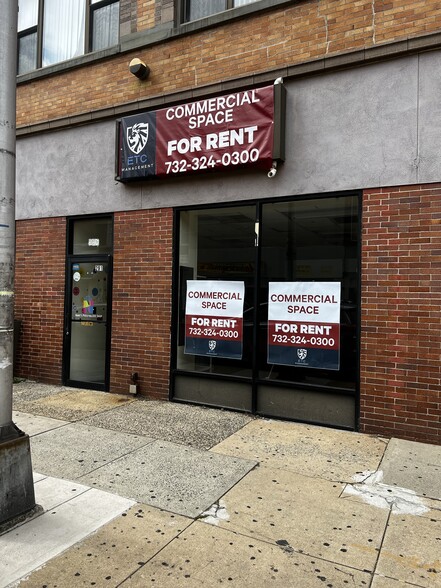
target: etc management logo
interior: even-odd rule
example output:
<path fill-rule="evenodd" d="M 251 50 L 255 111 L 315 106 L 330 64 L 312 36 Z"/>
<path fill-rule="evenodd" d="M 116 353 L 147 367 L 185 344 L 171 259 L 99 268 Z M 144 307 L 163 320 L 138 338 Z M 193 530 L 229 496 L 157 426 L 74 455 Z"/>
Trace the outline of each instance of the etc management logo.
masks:
<path fill-rule="evenodd" d="M 137 123 L 132 126 L 128 127 L 126 132 L 127 144 L 130 150 L 136 155 L 137 155 L 144 149 L 147 144 L 149 133 L 149 123 Z"/>
<path fill-rule="evenodd" d="M 297 355 L 300 361 L 304 361 L 306 358 L 308 353 L 306 349 L 297 349 Z"/>
<path fill-rule="evenodd" d="M 122 177 L 127 179 L 139 177 L 146 177 L 154 174 L 155 166 L 155 153 L 154 151 L 155 135 L 154 125 L 152 126 L 151 122 L 139 121 L 125 127 L 125 140 L 122 148 L 121 173 Z"/>

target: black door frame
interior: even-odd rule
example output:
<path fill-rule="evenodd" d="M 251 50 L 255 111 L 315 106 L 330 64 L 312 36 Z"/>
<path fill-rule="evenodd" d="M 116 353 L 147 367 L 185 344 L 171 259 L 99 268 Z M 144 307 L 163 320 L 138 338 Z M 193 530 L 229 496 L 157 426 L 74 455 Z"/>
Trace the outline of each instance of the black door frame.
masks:
<path fill-rule="evenodd" d="M 112 255 L 108 254 L 80 255 L 69 254 L 66 256 L 65 279 L 66 286 L 65 293 L 64 318 L 63 333 L 63 356 L 62 377 L 63 385 L 80 388 L 103 391 L 109 391 L 110 381 L 111 330 L 112 301 L 113 259 Z M 106 325 L 106 344 L 105 357 L 104 384 L 74 380 L 69 379 L 70 369 L 71 332 L 72 308 L 72 292 L 73 284 L 71 267 L 73 263 L 94 263 L 99 264 L 104 263 L 108 263 L 107 284 L 107 302 Z"/>

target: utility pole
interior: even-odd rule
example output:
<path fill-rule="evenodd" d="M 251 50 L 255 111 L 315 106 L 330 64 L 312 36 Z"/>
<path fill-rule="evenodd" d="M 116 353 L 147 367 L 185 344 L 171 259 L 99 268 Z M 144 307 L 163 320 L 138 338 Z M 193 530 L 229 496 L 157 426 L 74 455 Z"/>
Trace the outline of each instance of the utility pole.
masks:
<path fill-rule="evenodd" d="M 29 437 L 15 426 L 12 420 L 13 365 L 14 301 L 15 235 L 15 190 L 16 106 L 17 17 L 18 13 L 18 0 L 0 0 L 0 186 L 0 527 L 10 523 L 34 509 L 35 505 Z"/>

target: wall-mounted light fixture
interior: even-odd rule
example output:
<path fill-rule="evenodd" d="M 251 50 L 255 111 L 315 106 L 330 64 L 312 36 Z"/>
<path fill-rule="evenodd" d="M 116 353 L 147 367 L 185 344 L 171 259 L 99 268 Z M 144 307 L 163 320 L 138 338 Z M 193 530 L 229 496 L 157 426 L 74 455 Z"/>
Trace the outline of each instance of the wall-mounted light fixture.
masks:
<path fill-rule="evenodd" d="M 150 68 L 142 61 L 138 57 L 131 60 L 129 67 L 129 71 L 140 80 L 146 80 L 150 72 Z"/>

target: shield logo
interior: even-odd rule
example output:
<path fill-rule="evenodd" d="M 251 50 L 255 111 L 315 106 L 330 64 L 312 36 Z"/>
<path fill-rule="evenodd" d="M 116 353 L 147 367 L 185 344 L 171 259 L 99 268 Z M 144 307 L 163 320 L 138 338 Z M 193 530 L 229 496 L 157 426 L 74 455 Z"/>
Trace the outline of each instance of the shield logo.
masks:
<path fill-rule="evenodd" d="M 137 155 L 143 150 L 147 143 L 149 134 L 149 123 L 137 123 L 132 126 L 127 127 L 126 136 L 127 134 L 127 144 L 130 149 L 133 153 Z"/>
<path fill-rule="evenodd" d="M 209 349 L 210 351 L 214 351 L 214 350 L 216 347 L 216 341 L 214 340 L 210 340 L 208 343 Z"/>
<path fill-rule="evenodd" d="M 303 361 L 307 356 L 307 350 L 305 349 L 298 349 L 297 351 L 297 355 L 299 359 Z"/>

